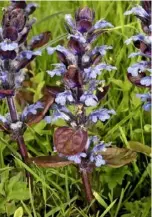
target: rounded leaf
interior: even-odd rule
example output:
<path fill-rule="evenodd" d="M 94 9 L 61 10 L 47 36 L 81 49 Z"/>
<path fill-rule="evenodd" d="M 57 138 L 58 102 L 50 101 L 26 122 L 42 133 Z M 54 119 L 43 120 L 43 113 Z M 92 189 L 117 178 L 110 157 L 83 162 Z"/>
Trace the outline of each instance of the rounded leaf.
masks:
<path fill-rule="evenodd" d="M 64 126 L 57 129 L 54 134 L 54 144 L 58 152 L 63 154 L 67 156 L 72 155 L 76 155 L 76 154 L 81 152 L 84 151 L 88 139 L 88 135 L 86 131 L 81 129 L 78 129 L 76 130 L 72 128 Z"/>

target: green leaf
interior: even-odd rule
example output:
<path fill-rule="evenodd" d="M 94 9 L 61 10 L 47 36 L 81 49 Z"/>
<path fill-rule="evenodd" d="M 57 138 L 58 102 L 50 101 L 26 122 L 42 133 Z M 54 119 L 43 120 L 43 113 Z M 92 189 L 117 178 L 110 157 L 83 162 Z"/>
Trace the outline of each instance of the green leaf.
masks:
<path fill-rule="evenodd" d="M 44 72 L 41 72 L 39 73 L 32 78 L 31 81 L 35 83 L 40 84 L 40 82 L 44 81 Z"/>
<path fill-rule="evenodd" d="M 42 94 L 42 89 L 45 84 L 45 82 L 43 81 L 39 83 L 35 92 L 34 97 L 34 102 L 38 101 L 43 95 Z"/>
<path fill-rule="evenodd" d="M 125 205 L 125 209 L 129 212 L 128 216 L 127 214 L 121 216 L 123 217 L 138 216 L 145 217 L 149 217 L 150 215 L 151 201 L 150 197 L 146 197 L 148 198 L 141 198 L 141 200 L 138 200 L 137 202 L 137 200 L 133 202 L 126 202 Z"/>
<path fill-rule="evenodd" d="M 61 12 L 57 12 L 53 14 L 47 16 L 38 21 L 37 21 L 35 25 L 38 25 L 45 21 L 47 21 L 51 18 L 52 20 L 52 18 L 61 14 L 63 14 L 67 12 L 65 11 L 59 11 Z"/>
<path fill-rule="evenodd" d="M 103 184 L 106 183 L 108 184 L 109 189 L 114 189 L 118 184 L 121 185 L 123 180 L 124 180 L 125 175 L 133 176 L 131 175 L 133 174 L 129 171 L 127 166 L 126 166 L 119 168 L 114 168 L 106 167 L 105 166 L 104 171 L 100 177 L 100 179 Z"/>
<path fill-rule="evenodd" d="M 10 200 L 25 200 L 29 199 L 29 191 L 27 187 L 27 184 L 24 182 L 17 182 L 14 186 L 12 190 L 8 192 L 7 198 L 8 202 Z"/>
<path fill-rule="evenodd" d="M 110 210 L 114 205 L 116 203 L 117 199 L 115 199 L 106 209 L 102 214 L 101 216 L 100 214 L 100 217 L 104 217 Z"/>
<path fill-rule="evenodd" d="M 150 149 L 152 148 L 139 142 L 133 141 L 129 141 L 128 143 L 128 147 L 132 150 L 137 152 L 142 153 L 148 156 L 151 156 L 151 152 L 152 150 Z"/>
<path fill-rule="evenodd" d="M 21 177 L 21 173 L 18 173 L 18 174 L 12 177 L 9 181 L 9 183 L 7 187 L 9 193 L 10 192 L 11 192 L 14 187 L 19 181 Z"/>
<path fill-rule="evenodd" d="M 94 191 L 93 194 L 96 200 L 106 209 L 108 206 L 106 202 L 104 200 L 98 193 Z"/>
<path fill-rule="evenodd" d="M 43 120 L 38 123 L 33 127 L 34 131 L 40 135 L 44 134 L 43 133 L 43 130 L 47 124 L 46 121 Z"/>
<path fill-rule="evenodd" d="M 101 152 L 101 154 L 102 156 L 108 166 L 116 168 L 123 166 L 135 160 L 136 158 L 136 154 L 135 152 L 125 148 L 111 147 L 110 147 L 105 150 L 107 151 Z"/>
<path fill-rule="evenodd" d="M 15 217 L 22 217 L 23 215 L 23 209 L 24 208 L 20 207 L 15 211 L 14 216 Z"/>
<path fill-rule="evenodd" d="M 150 124 L 146 124 L 144 127 L 144 131 L 147 133 L 150 133 L 152 129 L 152 126 Z"/>

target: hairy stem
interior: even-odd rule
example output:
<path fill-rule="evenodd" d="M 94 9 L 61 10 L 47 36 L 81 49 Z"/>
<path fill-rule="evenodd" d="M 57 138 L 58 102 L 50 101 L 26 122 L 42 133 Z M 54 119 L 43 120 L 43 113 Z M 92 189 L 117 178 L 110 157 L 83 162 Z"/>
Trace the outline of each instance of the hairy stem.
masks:
<path fill-rule="evenodd" d="M 94 198 L 91 187 L 90 180 L 90 174 L 87 170 L 83 169 L 81 170 L 80 171 L 82 180 L 86 196 L 88 202 L 91 203 Z"/>
<path fill-rule="evenodd" d="M 19 135 L 16 140 L 16 141 L 18 145 L 21 156 L 22 156 L 22 160 L 26 163 L 26 161 L 28 157 L 28 155 L 25 143 L 23 136 L 24 135 Z M 10 114 L 12 122 L 14 122 L 18 121 L 18 117 L 17 112 L 14 101 L 13 97 L 7 97 L 7 101 L 8 107 Z M 27 172 L 26 171 L 26 175 L 28 183 L 32 181 L 30 174 Z"/>
<path fill-rule="evenodd" d="M 7 97 L 7 101 L 10 114 L 12 122 L 14 122 L 18 121 L 18 117 L 14 101 L 13 97 Z M 26 162 L 26 160 L 28 157 L 28 155 L 26 147 L 23 136 L 21 135 L 16 139 L 19 149 L 20 153 L 24 162 Z"/>

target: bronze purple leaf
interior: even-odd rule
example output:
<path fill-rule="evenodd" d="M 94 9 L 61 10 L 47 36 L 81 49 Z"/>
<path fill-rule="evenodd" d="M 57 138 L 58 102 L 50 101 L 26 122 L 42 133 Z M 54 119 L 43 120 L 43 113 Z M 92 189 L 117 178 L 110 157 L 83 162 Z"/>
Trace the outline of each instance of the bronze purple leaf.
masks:
<path fill-rule="evenodd" d="M 16 41 L 18 37 L 18 32 L 15 27 L 6 27 L 8 28 L 4 28 L 3 33 L 3 38 L 5 39 L 6 38 L 11 40 L 12 41 Z"/>
<path fill-rule="evenodd" d="M 136 160 L 136 152 L 125 148 L 111 147 L 107 148 L 106 147 L 106 151 L 101 152 L 101 154 L 103 158 L 106 162 L 106 166 L 107 165 L 111 167 L 117 168 L 125 165 L 131 163 L 131 162 Z"/>
<path fill-rule="evenodd" d="M 18 1 L 12 0 L 12 3 L 10 7 L 12 9 L 16 8 L 20 8 L 25 9 L 27 5 L 25 1 L 24 0 L 20 1 Z"/>
<path fill-rule="evenodd" d="M 80 72 L 75 65 L 70 65 L 68 68 L 67 72 L 64 74 L 64 78 L 63 79 L 66 85 L 70 88 L 81 87 L 82 85 L 82 76 Z"/>
<path fill-rule="evenodd" d="M 7 59 L 11 59 L 11 60 L 15 59 L 16 55 L 16 52 L 14 50 L 10 51 L 6 51 L 0 50 L 0 58 L 3 60 Z"/>
<path fill-rule="evenodd" d="M 103 99 L 107 93 L 109 89 L 109 85 L 108 85 L 104 87 L 103 86 L 102 91 L 99 87 L 97 90 L 96 97 L 97 95 L 98 101 L 99 101 Z"/>
<path fill-rule="evenodd" d="M 0 94 L 4 95 L 3 94 L 6 96 L 13 96 L 14 94 L 14 90 L 12 89 L 4 90 L 6 89 L 0 89 Z"/>
<path fill-rule="evenodd" d="M 39 166 L 40 167 L 49 167 L 47 168 L 54 167 L 62 167 L 72 164 L 74 164 L 74 162 L 68 160 L 62 157 L 56 156 L 40 156 L 38 157 L 33 157 L 28 159 L 28 163 L 33 163 Z"/>
<path fill-rule="evenodd" d="M 149 88 L 152 86 L 147 86 L 143 85 L 140 83 L 141 79 L 145 77 L 146 75 L 146 73 L 142 72 L 140 73 L 136 76 L 132 76 L 131 73 L 127 73 L 127 76 L 130 81 L 130 82 L 139 87 L 145 87 Z"/>
<path fill-rule="evenodd" d="M 54 103 L 55 97 L 57 94 L 57 93 L 61 92 L 61 88 L 57 87 L 51 87 L 47 86 L 43 89 L 43 93 L 44 95 L 39 101 L 43 103 L 44 107 L 44 108 L 39 110 L 36 115 L 30 114 L 29 116 L 28 114 L 27 123 L 30 127 L 33 124 L 35 124 L 39 122 L 43 119 L 53 103 Z"/>
<path fill-rule="evenodd" d="M 86 131 L 81 129 L 78 129 L 76 130 L 72 128 L 64 126 L 65 127 L 60 127 L 55 131 L 53 141 L 54 139 L 54 144 L 58 152 L 59 153 L 63 154 L 67 156 L 72 155 L 74 155 L 83 151 L 84 151 L 88 139 L 88 135 Z"/>
<path fill-rule="evenodd" d="M 51 36 L 51 32 L 49 31 L 45 32 L 44 32 L 39 35 L 34 37 L 31 42 L 30 45 L 30 49 L 32 49 L 32 50 L 36 48 L 39 48 L 48 43 L 49 40 Z"/>
<path fill-rule="evenodd" d="M 76 11 L 75 16 L 75 18 L 77 22 L 81 20 L 87 20 L 91 22 L 93 22 L 95 16 L 95 12 L 89 8 L 87 7 L 83 7 L 85 8 L 80 8 Z"/>
<path fill-rule="evenodd" d="M 0 131 L 2 131 L 8 134 L 12 133 L 10 132 L 8 126 L 0 123 Z"/>
<path fill-rule="evenodd" d="M 71 38 L 68 43 L 68 47 L 71 49 L 74 54 L 83 54 L 85 51 L 85 49 L 79 41 L 73 38 Z"/>

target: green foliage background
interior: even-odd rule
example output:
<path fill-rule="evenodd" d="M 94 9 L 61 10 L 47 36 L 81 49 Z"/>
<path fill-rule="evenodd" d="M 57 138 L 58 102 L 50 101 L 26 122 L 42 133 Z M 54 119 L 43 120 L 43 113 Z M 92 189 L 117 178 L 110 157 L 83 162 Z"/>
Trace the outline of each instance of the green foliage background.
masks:
<path fill-rule="evenodd" d="M 124 167 L 117 169 L 109 168 L 105 166 L 94 171 L 92 179 L 94 194 L 101 206 L 102 213 L 93 214 L 89 214 L 89 206 L 85 205 L 84 194 L 81 188 L 81 181 L 76 169 L 71 166 L 60 169 L 40 169 L 36 167 L 29 168 L 25 164 L 21 162 L 20 157 L 17 153 L 17 145 L 8 136 L 0 132 L 0 217 L 10 216 L 19 217 L 44 217 L 79 217 L 83 216 L 110 217 L 150 217 L 150 167 L 149 158 L 139 153 L 136 162 Z M 126 76 L 128 67 L 133 63 L 137 61 L 137 58 L 129 59 L 127 55 L 136 50 L 132 45 L 128 46 L 124 44 L 124 41 L 131 36 L 141 32 L 140 24 L 134 16 L 123 16 L 124 12 L 139 2 L 133 1 L 87 1 L 38 1 L 39 7 L 34 14 L 37 19 L 29 38 L 44 31 L 50 30 L 52 33 L 52 39 L 48 44 L 54 46 L 58 44 L 62 44 L 66 45 L 66 32 L 64 28 L 64 14 L 69 13 L 73 14 L 77 7 L 88 6 L 94 9 L 96 13 L 96 20 L 103 18 L 112 23 L 115 27 L 110 30 L 99 38 L 96 43 L 99 45 L 103 44 L 112 45 L 114 50 L 108 52 L 104 60 L 117 67 L 117 72 L 105 72 L 101 78 L 106 80 L 107 84 L 110 84 L 110 89 L 106 98 L 102 103 L 105 107 L 115 109 L 117 114 L 110 119 L 105 125 L 99 123 L 94 127 L 90 133 L 94 135 L 98 135 L 103 140 L 107 142 L 112 141 L 113 145 L 120 147 L 127 147 L 129 140 L 140 141 L 144 145 L 150 145 L 150 114 L 142 110 L 140 100 L 136 97 L 136 93 L 147 92 L 145 90 L 135 87 L 128 81 Z M 52 141 L 52 129 L 42 121 L 40 123 L 26 131 L 25 136 L 26 145 L 31 156 L 47 155 L 52 153 L 53 146 Z M 38 100 L 41 96 L 41 89 L 46 84 L 55 84 L 57 80 L 48 77 L 46 70 L 51 68 L 51 64 L 57 62 L 56 55 L 48 56 L 44 50 L 42 57 L 38 57 L 32 64 L 32 72 L 33 76 L 32 80 L 34 87 L 28 90 L 34 92 L 34 101 Z M 24 173 L 25 168 L 33 174 L 34 179 L 33 190 L 27 188 Z M 5 114 L 7 110 L 6 102 L 0 102 L 0 114 Z M 1 1 L 0 4 L 1 9 L 9 3 Z M 20 110 L 19 104 L 18 109 Z"/>

